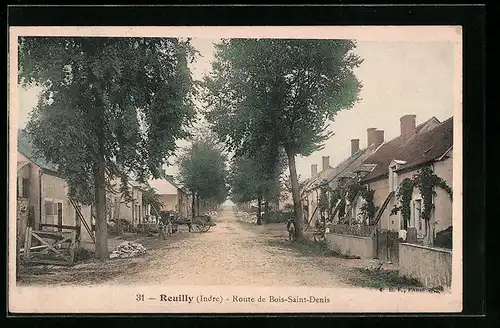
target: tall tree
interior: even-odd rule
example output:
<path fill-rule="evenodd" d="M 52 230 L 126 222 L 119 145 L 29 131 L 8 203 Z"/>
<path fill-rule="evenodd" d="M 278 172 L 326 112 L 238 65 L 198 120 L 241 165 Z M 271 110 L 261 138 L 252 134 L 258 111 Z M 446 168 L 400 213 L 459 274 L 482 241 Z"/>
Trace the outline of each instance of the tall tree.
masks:
<path fill-rule="evenodd" d="M 272 158 L 277 158 L 275 153 L 270 155 L 264 149 L 262 152 L 253 154 L 253 157 L 248 154 L 233 157 L 230 172 L 230 180 L 232 200 L 237 203 L 242 203 L 257 200 L 258 204 L 257 224 L 261 224 L 262 220 L 261 213 L 261 206 L 263 200 L 265 204 L 264 212 L 268 213 L 268 202 L 278 202 L 281 192 L 281 185 L 280 176 L 284 168 L 283 159 L 275 161 Z"/>
<path fill-rule="evenodd" d="M 228 189 L 226 181 L 227 180 L 226 155 L 213 138 L 209 135 L 195 138 L 189 148 L 179 156 L 178 161 L 180 180 L 185 187 L 192 193 L 192 216 L 194 219 L 195 213 L 195 198 L 217 204 L 222 204 L 226 198 Z"/>
<path fill-rule="evenodd" d="M 95 37 L 25 37 L 20 39 L 19 52 L 19 81 L 23 86 L 38 85 L 44 87 L 38 105 L 32 113 L 26 129 L 38 153 L 58 165 L 60 174 L 68 181 L 70 195 L 85 204 L 94 204 L 96 208 L 96 257 L 102 259 L 107 258 L 106 189 L 111 187 L 111 181 L 117 178 L 121 181 L 120 190 L 128 195 L 127 181 L 131 175 L 138 181 L 145 181 L 148 176 L 159 177 L 159 167 L 176 149 L 175 139 L 187 137 L 186 126 L 196 114 L 192 102 L 193 83 L 187 62 L 194 59 L 194 50 L 187 41 L 170 38 L 117 38 Z"/>
<path fill-rule="evenodd" d="M 307 156 L 323 147 L 324 142 L 331 134 L 327 124 L 328 120 L 332 120 L 338 111 L 351 108 L 358 99 L 358 95 L 361 85 L 352 71 L 363 62 L 352 51 L 355 47 L 355 42 L 350 40 L 263 39 L 226 39 L 216 46 L 216 57 L 213 63 L 211 75 L 205 79 L 207 110 L 207 118 L 212 125 L 212 129 L 225 141 L 229 149 L 246 152 L 255 148 L 261 138 L 282 148 L 287 156 L 292 188 L 296 226 L 297 240 L 302 239 L 303 221 L 295 161 L 297 156 Z"/>

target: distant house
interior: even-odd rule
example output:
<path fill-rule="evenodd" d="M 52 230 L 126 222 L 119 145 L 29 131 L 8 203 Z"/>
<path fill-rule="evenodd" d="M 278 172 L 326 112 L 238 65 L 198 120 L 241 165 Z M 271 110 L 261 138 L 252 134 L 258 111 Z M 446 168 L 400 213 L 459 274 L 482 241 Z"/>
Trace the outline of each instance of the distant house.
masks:
<path fill-rule="evenodd" d="M 300 192 L 304 213 L 305 219 L 312 224 L 319 218 L 319 214 L 316 209 L 318 205 L 320 195 L 319 194 L 319 190 L 320 185 L 327 181 L 327 178 L 334 172 L 334 168 L 329 165 L 329 156 L 322 156 L 322 169 L 318 174 L 317 169 L 317 165 L 311 165 L 311 177 L 305 181 L 302 185 Z"/>
<path fill-rule="evenodd" d="M 379 217 L 378 228 L 396 231 L 405 230 L 409 227 L 416 227 L 417 235 L 420 240 L 427 239 L 432 241 L 437 232 L 444 230 L 452 225 L 452 202 L 448 194 L 440 188 L 436 188 L 434 200 L 435 207 L 431 214 L 429 229 L 421 217 L 423 207 L 422 198 L 418 188 L 414 188 L 410 206 L 411 210 L 410 222 L 403 222 L 401 213 L 391 215 L 391 210 L 397 203 L 396 195 L 404 178 L 411 178 L 421 169 L 426 167 L 431 168 L 436 175 L 444 180 L 451 188 L 453 183 L 453 117 L 441 123 L 435 117 L 418 126 L 415 123 L 416 115 L 406 115 L 400 118 L 401 132 L 399 136 L 384 144 L 373 154 L 365 160 L 365 164 L 369 164 L 374 166 L 373 170 L 363 178 L 362 183 L 374 191 L 374 203 L 379 209 L 377 216 Z"/>
<path fill-rule="evenodd" d="M 129 197 L 127 197 L 123 194 L 119 192 L 114 193 L 110 192 L 107 193 L 107 221 L 114 220 L 125 220 L 131 224 L 136 225 L 142 223 L 149 214 L 149 207 L 143 205 L 142 196 L 143 192 L 147 189 L 148 185 L 139 183 L 133 180 L 129 180 L 128 184 L 129 192 Z M 119 189 L 119 180 L 114 180 L 115 189 Z"/>
<path fill-rule="evenodd" d="M 167 211 L 174 211 L 179 213 L 182 218 L 187 218 L 189 215 L 190 204 L 188 195 L 186 191 L 179 184 L 175 182 L 173 176 L 169 175 L 164 175 L 163 178 L 157 179 L 153 179 L 148 181 L 149 185 L 156 190 L 157 194 L 160 195 L 163 206 L 162 210 Z M 154 215 L 154 211 L 152 211 L 153 216 Z"/>
<path fill-rule="evenodd" d="M 17 135 L 18 141 L 17 164 L 17 198 L 26 204 L 28 213 L 26 222 L 21 222 L 21 225 L 31 227 L 35 230 L 61 230 L 65 227 L 75 227 L 78 225 L 75 205 L 79 207 L 84 218 L 90 222 L 90 206 L 82 206 L 78 204 L 73 204 L 68 195 L 68 186 L 66 181 L 59 175 L 57 166 L 42 158 L 36 158 L 34 155 L 34 149 L 24 130 L 19 130 Z M 86 231 L 82 229 L 81 234 L 82 239 L 91 239 Z"/>

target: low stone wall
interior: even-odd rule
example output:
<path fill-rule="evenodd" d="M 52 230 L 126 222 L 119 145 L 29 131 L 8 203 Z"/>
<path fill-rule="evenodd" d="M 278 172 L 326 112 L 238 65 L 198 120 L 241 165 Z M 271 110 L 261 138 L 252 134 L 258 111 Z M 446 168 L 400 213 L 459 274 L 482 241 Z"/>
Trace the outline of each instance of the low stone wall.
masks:
<path fill-rule="evenodd" d="M 452 262 L 452 251 L 447 249 L 431 247 L 405 243 L 399 243 L 399 275 L 417 279 L 427 287 L 450 286 L 451 282 Z"/>
<path fill-rule="evenodd" d="M 376 243 L 376 239 L 372 237 L 367 237 L 343 234 L 333 233 L 328 233 L 325 235 L 327 244 L 330 249 L 338 252 L 344 255 L 354 255 L 363 258 L 371 259 L 376 257 L 377 253 Z"/>
<path fill-rule="evenodd" d="M 330 226 L 330 232 L 340 234 L 355 236 L 368 237 L 373 237 L 377 230 L 377 226 L 357 225 L 353 225 L 337 224 L 335 225 Z"/>

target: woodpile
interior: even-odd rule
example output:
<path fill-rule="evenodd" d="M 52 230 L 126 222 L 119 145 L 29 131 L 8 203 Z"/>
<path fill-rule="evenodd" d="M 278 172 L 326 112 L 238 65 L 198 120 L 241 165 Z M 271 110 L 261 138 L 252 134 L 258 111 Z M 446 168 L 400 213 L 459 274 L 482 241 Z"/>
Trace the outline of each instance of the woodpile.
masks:
<path fill-rule="evenodd" d="M 116 250 L 111 253 L 110 256 L 111 259 L 116 258 L 127 258 L 139 256 L 146 254 L 147 251 L 145 247 L 141 244 L 134 242 L 124 241 L 126 242 L 124 242 L 117 246 Z"/>

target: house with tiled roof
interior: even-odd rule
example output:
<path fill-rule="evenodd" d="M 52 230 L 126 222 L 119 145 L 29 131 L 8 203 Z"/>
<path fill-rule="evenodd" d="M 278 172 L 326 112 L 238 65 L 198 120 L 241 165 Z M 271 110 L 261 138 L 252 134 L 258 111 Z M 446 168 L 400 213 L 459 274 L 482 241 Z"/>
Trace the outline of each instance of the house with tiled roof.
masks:
<path fill-rule="evenodd" d="M 311 177 L 303 187 L 302 194 L 305 195 L 303 204 L 307 210 L 309 223 L 313 224 L 322 216 L 317 207 L 322 187 L 330 187 L 326 190 L 333 190 L 338 188 L 340 183 L 347 180 L 362 176 L 371 170 L 371 166 L 366 167 L 364 164 L 365 159 L 375 152 L 384 141 L 384 131 L 371 128 L 367 130 L 367 147 L 360 149 L 359 144 L 360 139 L 351 139 L 351 151 L 350 156 L 334 167 L 329 167 L 318 174 L 314 174 L 316 170 L 316 165 L 311 166 Z M 335 219 L 338 215 L 329 211 L 323 213 L 328 220 L 335 222 Z M 330 193 L 327 191 L 327 198 L 330 199 Z"/>
<path fill-rule="evenodd" d="M 163 174 L 160 179 L 152 179 L 148 181 L 150 186 L 155 189 L 156 193 L 160 196 L 163 207 L 162 208 L 163 211 L 172 211 L 176 212 L 183 218 L 187 218 L 189 215 L 190 206 L 189 197 L 187 191 L 179 183 L 175 181 L 173 175 L 169 175 Z"/>
<path fill-rule="evenodd" d="M 90 206 L 83 206 L 72 202 L 68 194 L 68 185 L 58 172 L 58 167 L 41 156 L 35 156 L 35 151 L 31 141 L 24 130 L 18 130 L 17 137 L 17 195 L 18 203 L 23 203 L 27 208 L 27 214 L 24 221 L 19 224 L 23 227 L 30 227 L 35 230 L 57 230 L 61 231 L 67 227 L 78 227 L 82 222 L 77 220 L 77 210 L 75 206 L 79 207 L 80 212 L 90 227 L 91 215 Z M 92 237 L 83 227 L 79 234 L 82 241 L 86 240 L 91 241 Z M 22 239 L 24 231 L 20 231 Z"/>
<path fill-rule="evenodd" d="M 427 223 L 422 220 L 423 202 L 418 188 L 414 188 L 410 204 L 411 210 L 409 223 L 402 219 L 401 213 L 391 214 L 391 210 L 398 204 L 396 195 L 401 186 L 401 182 L 408 178 L 413 178 L 420 169 L 428 167 L 452 188 L 453 182 L 453 117 L 441 122 L 434 118 L 416 127 L 416 115 L 406 115 L 400 118 L 400 135 L 380 146 L 378 150 L 366 159 L 364 163 L 374 167 L 360 182 L 374 191 L 374 203 L 378 208 L 376 223 L 380 229 L 396 231 L 406 230 L 411 227 L 416 228 L 418 238 L 432 240 L 438 232 L 449 228 L 452 224 L 452 204 L 451 197 L 442 188 L 435 188 L 434 205 L 431 217 Z"/>
<path fill-rule="evenodd" d="M 138 182 L 133 179 L 129 179 L 128 184 L 129 197 L 125 197 L 124 193 L 117 192 L 121 183 L 118 178 L 114 180 L 114 191 L 108 191 L 106 196 L 107 198 L 107 221 L 115 220 L 125 220 L 134 225 L 142 223 L 149 215 L 150 207 L 144 204 L 143 205 L 142 195 L 149 187 L 147 184 Z"/>
<path fill-rule="evenodd" d="M 318 173 L 316 164 L 311 165 L 311 177 L 302 183 L 300 191 L 301 198 L 303 209 L 304 218 L 311 226 L 318 220 L 319 216 L 318 210 L 317 210 L 319 198 L 319 193 L 320 187 L 333 172 L 334 168 L 329 165 L 329 156 L 322 156 L 322 170 Z"/>

